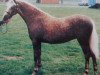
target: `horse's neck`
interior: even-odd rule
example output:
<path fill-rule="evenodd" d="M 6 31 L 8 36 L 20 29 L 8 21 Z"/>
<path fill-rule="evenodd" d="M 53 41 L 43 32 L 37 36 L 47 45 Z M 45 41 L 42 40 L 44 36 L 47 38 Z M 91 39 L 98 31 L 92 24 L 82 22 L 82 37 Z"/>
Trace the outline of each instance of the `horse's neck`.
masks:
<path fill-rule="evenodd" d="M 31 23 L 33 21 L 38 18 L 43 18 L 49 16 L 50 16 L 50 15 L 44 12 L 36 7 L 32 5 L 26 5 L 28 4 L 24 5 L 23 4 L 21 11 L 23 13 L 20 13 L 21 17 L 24 19 L 27 24 Z"/>

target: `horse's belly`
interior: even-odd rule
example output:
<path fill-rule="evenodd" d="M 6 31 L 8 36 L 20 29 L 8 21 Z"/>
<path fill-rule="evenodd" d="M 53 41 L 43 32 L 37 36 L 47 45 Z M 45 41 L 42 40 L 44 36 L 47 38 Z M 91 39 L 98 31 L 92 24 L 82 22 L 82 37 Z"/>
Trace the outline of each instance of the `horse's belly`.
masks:
<path fill-rule="evenodd" d="M 60 43 L 64 43 L 70 41 L 70 40 L 60 40 L 60 41 L 43 41 L 43 43 L 50 43 L 50 44 L 60 44 Z M 72 39 L 71 39 L 72 40 Z"/>
<path fill-rule="evenodd" d="M 42 43 L 43 42 L 46 43 L 55 44 L 64 43 L 76 38 L 72 37 L 73 36 L 50 36 L 50 37 L 43 39 Z"/>

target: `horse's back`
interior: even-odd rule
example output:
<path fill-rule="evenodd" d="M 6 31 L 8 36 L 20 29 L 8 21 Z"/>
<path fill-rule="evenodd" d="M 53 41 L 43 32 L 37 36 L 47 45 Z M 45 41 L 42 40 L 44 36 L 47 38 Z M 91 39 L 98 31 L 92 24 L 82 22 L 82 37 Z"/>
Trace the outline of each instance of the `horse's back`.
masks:
<path fill-rule="evenodd" d="M 47 25 L 46 27 L 45 25 L 46 31 L 44 37 L 44 41 L 47 42 L 52 43 L 65 42 L 69 41 L 73 39 L 84 37 L 85 38 L 89 36 L 90 36 L 90 35 L 92 32 L 93 25 L 92 24 L 91 19 L 86 16 L 82 15 L 75 15 L 70 17 L 64 18 L 60 18 L 58 19 L 54 18 L 50 19 L 48 24 Z"/>

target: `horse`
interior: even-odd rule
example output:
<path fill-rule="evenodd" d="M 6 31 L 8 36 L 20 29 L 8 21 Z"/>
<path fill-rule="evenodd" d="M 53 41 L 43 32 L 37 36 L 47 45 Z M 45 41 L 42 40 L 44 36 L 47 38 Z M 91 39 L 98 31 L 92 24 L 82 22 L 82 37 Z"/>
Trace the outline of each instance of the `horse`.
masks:
<path fill-rule="evenodd" d="M 32 5 L 32 4 L 22 0 L 9 0 L 7 3 L 7 8 L 4 15 L 2 20 L 0 22 L 0 26 L 5 23 L 8 23 L 9 21 L 14 15 L 19 14 L 25 22 L 27 26 L 30 39 L 31 39 L 34 51 L 34 72 L 37 73 L 38 73 L 39 69 L 40 69 L 42 64 L 41 63 L 41 43 L 58 44 L 64 43 L 74 39 L 77 39 L 83 51 L 85 59 L 85 69 L 83 75 L 88 75 L 89 69 L 89 61 L 90 57 L 91 57 L 93 61 L 94 75 L 98 74 L 97 73 L 98 68 L 97 67 L 97 58 L 99 58 L 98 40 L 97 32 L 96 31 L 95 24 L 92 19 L 84 15 L 82 15 L 78 14 L 67 17 L 61 18 L 57 18 L 52 16 L 38 8 L 34 5 Z"/>

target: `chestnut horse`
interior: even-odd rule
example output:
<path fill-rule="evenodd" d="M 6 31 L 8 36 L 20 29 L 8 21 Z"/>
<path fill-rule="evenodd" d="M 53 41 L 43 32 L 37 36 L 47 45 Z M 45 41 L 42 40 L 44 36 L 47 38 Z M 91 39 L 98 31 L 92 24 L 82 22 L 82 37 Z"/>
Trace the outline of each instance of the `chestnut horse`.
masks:
<path fill-rule="evenodd" d="M 69 17 L 61 18 L 52 17 L 52 16 L 44 12 L 33 5 L 24 1 L 20 0 L 9 0 L 7 3 L 7 9 L 5 13 L 2 21 L 0 21 L 0 25 L 5 24 L 3 23 L 8 23 L 9 21 L 14 15 L 19 14 L 23 19 L 27 25 L 28 30 L 29 34 L 29 36 L 32 41 L 34 52 L 34 60 L 35 64 L 34 71 L 37 73 L 41 66 L 41 43 L 46 43 L 55 44 L 67 42 L 74 39 L 77 39 L 82 49 L 85 56 L 85 68 L 84 75 L 88 75 L 89 67 L 89 61 L 90 57 L 92 57 L 94 68 L 94 75 L 96 75 L 97 71 L 97 65 L 96 58 L 100 58 L 99 57 L 98 40 L 97 33 L 96 31 L 94 22 L 89 18 L 87 16 L 81 15 L 74 15 Z"/>

